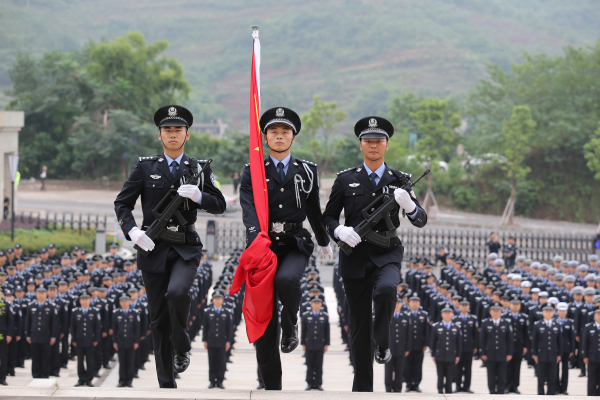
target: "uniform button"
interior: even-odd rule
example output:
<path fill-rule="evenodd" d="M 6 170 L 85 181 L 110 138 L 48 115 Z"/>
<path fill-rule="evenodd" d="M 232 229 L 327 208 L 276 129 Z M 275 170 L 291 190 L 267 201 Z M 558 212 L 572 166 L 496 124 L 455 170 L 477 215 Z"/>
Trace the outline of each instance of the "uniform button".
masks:
<path fill-rule="evenodd" d="M 372 194 L 373 198 L 376 194 L 374 193 Z"/>
<path fill-rule="evenodd" d="M 284 192 L 284 188 L 281 188 L 280 191 L 283 192 Z"/>
<path fill-rule="evenodd" d="M 171 185 L 171 188 L 174 188 L 174 185 Z"/>
<path fill-rule="evenodd" d="M 282 208 L 282 205 L 280 203 L 279 208 Z"/>
<path fill-rule="evenodd" d="M 371 209 L 372 213 L 375 209 L 373 208 Z"/>
<path fill-rule="evenodd" d="M 274 238 L 277 240 L 279 240 L 279 237 Z"/>

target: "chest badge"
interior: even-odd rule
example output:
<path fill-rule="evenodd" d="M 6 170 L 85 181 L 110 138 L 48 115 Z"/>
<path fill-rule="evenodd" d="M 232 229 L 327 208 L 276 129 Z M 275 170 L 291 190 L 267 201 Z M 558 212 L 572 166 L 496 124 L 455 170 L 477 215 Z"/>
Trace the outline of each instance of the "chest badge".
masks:
<path fill-rule="evenodd" d="M 348 185 L 351 187 L 357 187 L 361 184 L 359 183 L 352 183 Z"/>
<path fill-rule="evenodd" d="M 162 177 L 159 175 L 151 175 L 150 177 L 153 179 L 159 179 Z"/>

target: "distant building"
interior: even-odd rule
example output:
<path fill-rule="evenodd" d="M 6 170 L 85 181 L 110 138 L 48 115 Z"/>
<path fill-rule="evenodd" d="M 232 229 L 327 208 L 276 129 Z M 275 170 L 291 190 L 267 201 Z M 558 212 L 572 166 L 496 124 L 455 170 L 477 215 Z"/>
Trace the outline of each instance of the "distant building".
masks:
<path fill-rule="evenodd" d="M 191 130 L 198 133 L 204 133 L 208 132 L 212 138 L 222 138 L 224 135 L 229 124 L 225 124 L 221 119 L 214 119 L 207 123 L 194 123 L 190 129 Z"/>

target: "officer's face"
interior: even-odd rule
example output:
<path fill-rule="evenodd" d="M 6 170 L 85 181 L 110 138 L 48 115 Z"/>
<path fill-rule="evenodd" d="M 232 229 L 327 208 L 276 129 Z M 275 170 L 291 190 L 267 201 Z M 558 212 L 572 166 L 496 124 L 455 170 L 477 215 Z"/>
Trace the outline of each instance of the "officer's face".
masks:
<path fill-rule="evenodd" d="M 322 302 L 314 301 L 316 302 L 311 302 L 311 308 L 316 312 L 320 310 L 322 305 Z"/>
<path fill-rule="evenodd" d="M 496 320 L 500 318 L 502 311 L 503 310 L 492 309 L 490 310 L 490 314 L 492 318 L 492 319 Z"/>
<path fill-rule="evenodd" d="M 445 322 L 447 323 L 451 321 L 451 320 L 454 315 L 455 314 L 451 311 L 445 311 L 443 312 L 442 313 L 442 317 L 444 321 Z"/>
<path fill-rule="evenodd" d="M 558 310 L 557 313 L 559 317 L 559 318 L 563 319 L 566 318 L 567 314 L 568 314 L 568 310 Z"/>
<path fill-rule="evenodd" d="M 120 304 L 122 309 L 125 310 L 129 309 L 130 305 L 130 301 L 128 300 L 120 300 Z"/>
<path fill-rule="evenodd" d="M 465 304 L 461 305 L 460 306 L 461 313 L 466 314 L 469 312 L 470 306 L 471 305 Z"/>
<path fill-rule="evenodd" d="M 376 139 L 361 139 L 360 144 L 360 148 L 365 158 L 372 161 L 375 161 L 383 158 L 388 149 L 388 140 L 384 138 L 378 138 Z"/>
<path fill-rule="evenodd" d="M 600 324 L 600 313 L 596 312 L 594 314 L 594 319 L 596 323 Z"/>
<path fill-rule="evenodd" d="M 91 299 L 89 298 L 83 298 L 79 300 L 80 304 L 83 308 L 89 308 L 89 307 L 91 303 Z"/>
<path fill-rule="evenodd" d="M 220 308 L 222 306 L 223 302 L 223 298 L 221 297 L 214 297 L 212 301 L 214 306 L 217 308 Z"/>
<path fill-rule="evenodd" d="M 516 314 L 517 313 L 520 311 L 521 305 L 520 303 L 510 303 L 509 307 L 510 307 L 511 312 Z"/>
<path fill-rule="evenodd" d="M 411 310 L 416 311 L 419 309 L 420 305 L 420 301 L 416 300 L 410 300 L 409 303 L 409 308 L 410 306 Z"/>
<path fill-rule="evenodd" d="M 189 133 L 186 127 L 180 126 L 164 126 L 159 129 L 158 137 L 162 142 L 164 147 L 170 150 L 177 150 L 181 148 L 185 142 L 185 141 L 189 140 Z"/>
<path fill-rule="evenodd" d="M 592 303 L 593 301 L 594 295 L 585 295 L 587 296 L 583 296 L 585 297 L 585 301 L 588 303 Z"/>
<path fill-rule="evenodd" d="M 47 297 L 47 292 L 36 292 L 36 300 L 37 298 L 38 302 L 42 302 L 46 301 Z"/>
<path fill-rule="evenodd" d="M 278 151 L 285 151 L 290 148 L 291 144 L 295 142 L 295 137 L 291 128 L 286 125 L 280 124 L 276 124 L 269 127 L 264 137 L 266 143 L 269 148 Z"/>
<path fill-rule="evenodd" d="M 543 316 L 545 320 L 551 320 L 554 314 L 554 310 L 543 310 Z"/>

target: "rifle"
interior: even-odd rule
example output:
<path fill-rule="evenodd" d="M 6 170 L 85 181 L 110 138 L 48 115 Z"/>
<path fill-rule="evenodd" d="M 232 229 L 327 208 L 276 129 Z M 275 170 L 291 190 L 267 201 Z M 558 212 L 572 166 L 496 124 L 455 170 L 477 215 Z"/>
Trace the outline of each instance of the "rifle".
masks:
<path fill-rule="evenodd" d="M 168 229 L 167 225 L 172 222 L 173 215 L 175 216 L 180 225 L 187 225 L 187 220 L 179 213 L 179 208 L 186 198 L 181 197 L 178 193 L 176 189 L 170 189 L 168 192 L 155 207 L 152 211 L 155 220 L 146 231 L 146 235 L 152 240 L 161 239 L 170 243 L 185 244 L 185 233 L 182 233 Z M 190 175 L 188 171 L 185 172 L 186 176 L 185 184 L 197 185 L 199 179 L 204 171 L 211 163 L 213 159 L 209 159 L 202 169 L 194 175 Z M 151 251 L 147 251 L 143 249 L 136 244 L 134 247 L 140 254 L 146 257 L 150 255 Z M 161 213 L 160 208 L 167 202 L 169 202 Z"/>
<path fill-rule="evenodd" d="M 390 217 L 392 212 L 397 204 L 393 194 L 384 193 L 362 210 L 363 217 L 366 219 L 357 226 L 352 229 L 363 239 L 370 243 L 383 248 L 389 248 L 390 244 L 390 239 L 377 233 L 372 230 L 382 219 L 385 221 L 387 230 L 391 230 L 395 229 Z M 406 184 L 401 187 L 408 192 L 425 176 L 431 172 L 428 168 L 418 179 L 413 182 L 409 179 Z M 340 240 L 338 244 L 345 254 L 350 255 L 353 249 L 346 243 Z M 384 203 L 371 213 L 371 209 L 380 202 Z"/>

